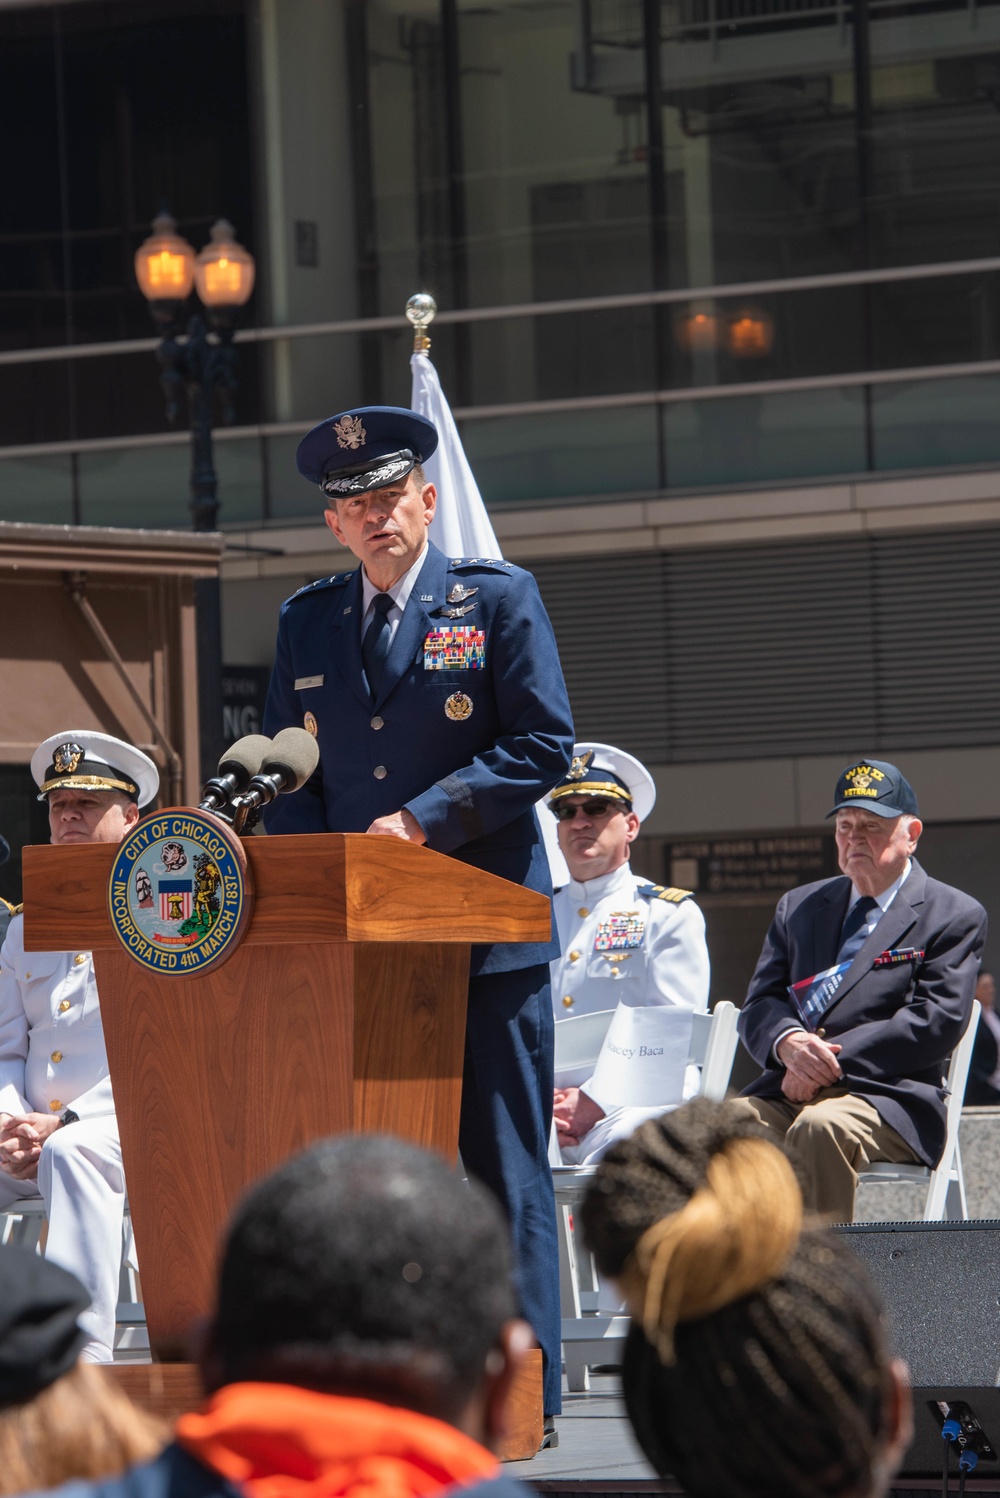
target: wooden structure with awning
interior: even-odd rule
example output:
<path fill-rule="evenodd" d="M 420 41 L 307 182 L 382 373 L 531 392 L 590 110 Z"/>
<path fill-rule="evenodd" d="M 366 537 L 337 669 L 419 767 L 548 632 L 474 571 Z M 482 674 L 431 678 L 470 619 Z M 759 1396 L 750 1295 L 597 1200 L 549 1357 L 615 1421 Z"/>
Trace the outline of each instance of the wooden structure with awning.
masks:
<path fill-rule="evenodd" d="M 92 728 L 134 742 L 154 759 L 161 773 L 160 804 L 196 802 L 200 788 L 198 657 L 195 585 L 217 579 L 223 540 L 220 535 L 152 530 L 42 525 L 0 522 L 0 830 L 12 845 L 13 859 L 0 873 L 0 892 L 19 899 L 19 849 L 26 841 L 38 841 L 38 817 L 31 814 L 31 784 L 25 768 L 39 742 L 63 728 Z"/>

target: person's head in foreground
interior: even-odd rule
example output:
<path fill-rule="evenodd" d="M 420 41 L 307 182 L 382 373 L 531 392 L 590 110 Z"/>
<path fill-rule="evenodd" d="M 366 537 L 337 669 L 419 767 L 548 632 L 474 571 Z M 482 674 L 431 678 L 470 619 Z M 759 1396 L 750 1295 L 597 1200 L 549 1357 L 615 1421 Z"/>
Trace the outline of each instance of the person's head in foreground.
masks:
<path fill-rule="evenodd" d="M 222 1258 L 217 1312 L 207 1335 L 201 1366 L 211 1399 L 203 1414 L 183 1416 L 176 1430 L 183 1449 L 220 1474 L 240 1482 L 250 1474 L 339 1471 L 363 1475 L 368 1460 L 400 1460 L 442 1473 L 443 1485 L 492 1478 L 498 1470 L 489 1450 L 502 1437 L 510 1382 L 533 1339 L 527 1323 L 516 1320 L 508 1229 L 494 1197 L 474 1182 L 465 1183 L 438 1157 L 394 1138 L 342 1135 L 308 1149 L 258 1184 L 235 1212 Z"/>
<path fill-rule="evenodd" d="M 73 1478 L 98 1478 L 118 1473 L 131 1464 L 152 1456 L 165 1441 L 167 1427 L 133 1405 L 105 1369 L 76 1359 L 87 1338 L 76 1320 L 90 1301 L 76 1277 L 24 1248 L 4 1247 L 0 1249 L 0 1495 L 46 1488 Z"/>
<path fill-rule="evenodd" d="M 893 1477 L 911 1436 L 911 1403 L 904 1365 L 889 1358 L 879 1304 L 858 1259 L 828 1230 L 803 1225 L 801 1196 L 791 1165 L 754 1124 L 725 1105 L 696 1100 L 643 1126 L 604 1157 L 582 1207 L 583 1228 L 601 1272 L 621 1284 L 633 1322 L 626 1345 L 622 1378 L 628 1416 L 647 1459 L 661 1475 L 672 1474 L 693 1498 L 876 1498 Z"/>

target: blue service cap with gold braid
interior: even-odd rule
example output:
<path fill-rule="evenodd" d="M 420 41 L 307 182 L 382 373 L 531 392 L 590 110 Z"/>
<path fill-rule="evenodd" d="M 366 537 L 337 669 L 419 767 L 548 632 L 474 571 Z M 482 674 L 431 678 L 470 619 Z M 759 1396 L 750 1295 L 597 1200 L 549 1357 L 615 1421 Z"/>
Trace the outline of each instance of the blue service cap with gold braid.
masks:
<path fill-rule="evenodd" d="M 343 412 L 318 424 L 300 442 L 296 454 L 297 469 L 305 478 L 318 485 L 331 500 L 362 494 L 404 480 L 416 464 L 426 461 L 438 447 L 438 433 L 432 423 L 411 409 L 370 405 Z"/>
<path fill-rule="evenodd" d="M 919 816 L 917 800 L 912 787 L 897 767 L 890 763 L 868 758 L 862 758 L 854 762 L 843 771 L 838 779 L 833 806 L 827 817 L 831 817 L 839 810 L 856 808 L 887 818 L 892 818 L 904 814 Z"/>

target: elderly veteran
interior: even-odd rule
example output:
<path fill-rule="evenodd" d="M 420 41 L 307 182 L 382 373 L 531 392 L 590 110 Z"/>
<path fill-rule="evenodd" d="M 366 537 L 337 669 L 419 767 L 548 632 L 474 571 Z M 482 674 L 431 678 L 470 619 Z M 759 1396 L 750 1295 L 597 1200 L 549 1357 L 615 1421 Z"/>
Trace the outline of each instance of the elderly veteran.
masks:
<path fill-rule="evenodd" d="M 764 1073 L 746 1090 L 741 1106 L 783 1140 L 802 1170 L 806 1205 L 834 1221 L 851 1221 L 858 1173 L 873 1161 L 935 1165 L 946 1141 L 945 1073 L 949 1057 L 968 1025 L 986 929 L 986 913 L 973 898 L 928 876 L 914 857 L 922 829 L 915 792 L 896 765 L 864 758 L 849 765 L 838 779 L 832 811 L 841 876 L 791 890 L 780 900 L 740 1017 L 740 1036 Z"/>
<path fill-rule="evenodd" d="M 263 732 L 300 724 L 318 736 L 321 766 L 299 794 L 279 798 L 264 815 L 269 833 L 362 832 L 413 841 L 549 896 L 552 886 L 534 804 L 561 778 L 569 762 L 573 728 L 554 635 L 531 574 L 501 559 L 447 558 L 427 539 L 437 496 L 419 464 L 437 447 L 437 429 L 414 411 L 366 406 L 332 417 L 308 433 L 297 450 L 298 470 L 324 494 L 326 524 L 361 565 L 302 589 L 282 606 Z M 547 1154 L 552 1102 L 552 1020 L 548 964 L 558 949 L 548 942 L 473 946 L 459 1143 L 464 1165 L 496 1193 L 509 1215 L 516 1249 L 523 1309 L 545 1353 L 545 1413 L 558 1412 L 560 1393 L 560 1332 L 555 1212 Z"/>
<path fill-rule="evenodd" d="M 8 1207 L 23 1197 L 43 1196 L 49 1221 L 46 1256 L 79 1277 L 94 1304 L 80 1316 L 87 1338 L 81 1354 L 83 1361 L 112 1362 L 125 1195 L 120 1143 L 91 956 L 88 952 L 25 952 L 22 915 L 13 917 L 0 952 L 0 1206 Z M 119 843 L 139 818 L 139 808 L 154 799 L 159 783 L 157 768 L 143 752 L 104 733 L 67 729 L 48 738 L 32 756 L 31 772 L 47 805 L 52 844 Z"/>
<path fill-rule="evenodd" d="M 597 1066 L 585 1076 L 557 1072 L 554 1114 L 563 1163 L 591 1164 L 642 1123 L 696 1094 L 699 1082 L 697 1067 L 688 1067 L 692 1014 L 706 1012 L 710 973 L 703 915 L 689 891 L 659 886 L 632 873 L 629 850 L 655 801 L 655 785 L 647 769 L 631 755 L 603 743 L 577 743 L 569 772 L 550 795 L 548 806 L 558 822 L 558 842 L 572 878 L 554 899 L 562 955 L 551 963 L 553 1001 L 557 1025 L 578 1014 L 615 1011 Z"/>

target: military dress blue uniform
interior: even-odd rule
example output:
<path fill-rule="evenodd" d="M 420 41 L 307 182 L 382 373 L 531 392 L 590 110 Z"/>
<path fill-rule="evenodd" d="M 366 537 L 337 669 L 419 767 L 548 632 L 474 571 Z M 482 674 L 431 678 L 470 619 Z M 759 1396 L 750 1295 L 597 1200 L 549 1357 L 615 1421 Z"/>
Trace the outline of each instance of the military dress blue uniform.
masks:
<path fill-rule="evenodd" d="M 553 632 L 532 576 L 508 561 L 447 558 L 430 543 L 404 609 L 374 698 L 367 687 L 361 660 L 362 568 L 342 573 L 299 590 L 281 609 L 275 663 L 263 724 L 265 734 L 304 724 L 318 735 L 320 768 L 299 794 L 279 798 L 264 815 L 269 833 L 363 832 L 379 817 L 406 809 L 418 820 L 430 848 L 549 896 L 551 881 L 534 805 L 561 777 L 571 761 L 572 722 Z M 546 1356 L 545 1413 L 559 1410 L 560 1348 L 557 1238 L 547 1150 L 553 1094 L 553 1025 L 548 964 L 558 951 L 556 941 L 473 946 L 459 1148 L 466 1167 L 495 1191 L 509 1214 L 518 1259 L 522 1305 Z"/>

